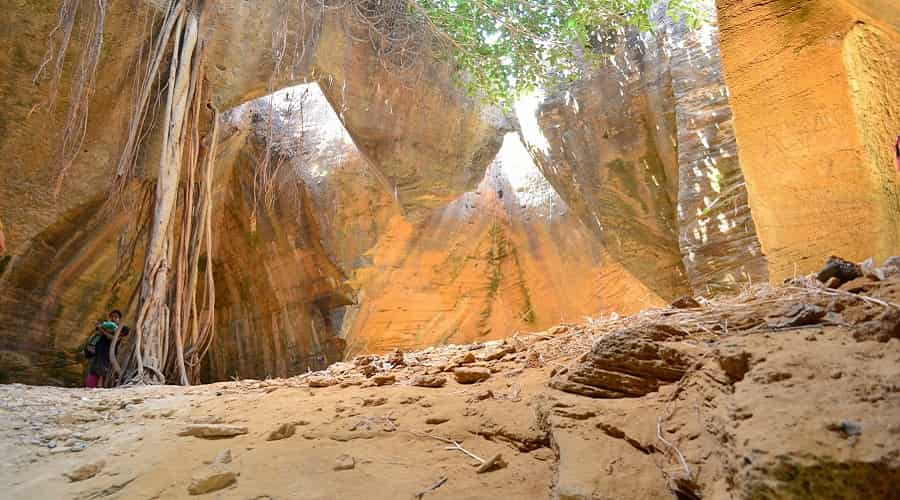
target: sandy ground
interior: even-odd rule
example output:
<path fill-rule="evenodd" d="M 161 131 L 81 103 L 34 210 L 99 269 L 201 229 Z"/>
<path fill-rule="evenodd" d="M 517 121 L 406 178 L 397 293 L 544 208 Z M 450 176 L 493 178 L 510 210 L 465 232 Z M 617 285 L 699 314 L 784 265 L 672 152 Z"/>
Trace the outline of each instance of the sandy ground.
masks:
<path fill-rule="evenodd" d="M 235 381 L 194 387 L 155 386 L 96 390 L 0 385 L 0 497 L 15 499 L 185 498 L 202 491 L 205 498 L 352 499 L 536 499 L 761 498 L 899 498 L 900 475 L 900 313 L 844 295 L 819 297 L 830 314 L 807 325 L 774 329 L 759 321 L 784 322 L 784 309 L 819 306 L 808 296 L 754 299 L 751 305 L 702 306 L 689 313 L 668 310 L 646 320 L 625 319 L 629 334 L 645 342 L 636 350 L 617 343 L 611 351 L 598 350 L 599 340 L 614 334 L 594 325 L 558 327 L 536 335 L 480 344 L 440 347 L 405 354 L 363 358 L 331 366 L 328 371 L 285 379 Z M 679 352 L 688 362 L 676 379 L 662 382 L 633 370 L 634 365 L 651 360 L 655 369 L 673 367 L 673 362 L 651 358 L 647 345 Z M 215 439 L 178 435 L 191 425 L 246 428 L 245 434 Z M 658 326 L 681 314 L 690 314 L 697 333 L 685 334 Z M 578 393 L 584 387 L 638 391 L 625 397 L 591 398 Z M 871 285 L 867 292 L 894 302 L 900 292 L 900 282 Z M 500 454 L 505 465 L 479 474 L 480 461 L 451 446 L 453 442 L 485 461 Z M 454 367 L 480 371 L 488 379 L 472 384 L 458 383 Z M 415 386 L 424 376 L 447 379 L 440 388 Z M 271 433 L 285 427 L 295 429 L 291 436 L 271 441 Z M 558 390 L 559 381 L 576 382 L 574 393 Z M 617 359 L 631 360 L 617 369 L 608 366 Z M 231 461 L 217 459 L 227 449 Z"/>

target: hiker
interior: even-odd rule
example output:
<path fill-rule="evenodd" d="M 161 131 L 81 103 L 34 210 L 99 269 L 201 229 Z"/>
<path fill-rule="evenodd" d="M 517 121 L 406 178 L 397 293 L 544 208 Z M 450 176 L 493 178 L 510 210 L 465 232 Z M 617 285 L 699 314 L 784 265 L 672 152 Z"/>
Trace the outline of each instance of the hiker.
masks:
<path fill-rule="evenodd" d="M 107 320 L 98 322 L 93 333 L 84 349 L 85 356 L 90 360 L 89 371 L 86 381 L 86 387 L 90 388 L 105 387 L 106 381 L 111 368 L 110 357 L 110 347 L 118 329 L 122 314 L 119 310 L 114 310 L 109 313 Z"/>

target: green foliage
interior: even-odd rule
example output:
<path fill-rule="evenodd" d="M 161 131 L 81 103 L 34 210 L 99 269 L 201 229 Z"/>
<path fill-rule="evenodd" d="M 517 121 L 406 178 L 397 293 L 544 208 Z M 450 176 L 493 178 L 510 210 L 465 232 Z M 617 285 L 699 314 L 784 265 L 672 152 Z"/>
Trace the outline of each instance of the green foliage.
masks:
<path fill-rule="evenodd" d="M 466 81 L 462 82 L 473 95 L 482 95 L 487 101 L 509 105 L 517 96 L 539 88 L 547 88 L 576 79 L 588 68 L 599 63 L 600 53 L 596 49 L 610 31 L 631 27 L 646 31 L 654 30 L 649 14 L 654 0 L 416 0 L 447 43 Z M 703 13 L 698 0 L 670 0 L 669 15 L 675 17 L 683 16 L 694 28 L 703 22 Z"/>

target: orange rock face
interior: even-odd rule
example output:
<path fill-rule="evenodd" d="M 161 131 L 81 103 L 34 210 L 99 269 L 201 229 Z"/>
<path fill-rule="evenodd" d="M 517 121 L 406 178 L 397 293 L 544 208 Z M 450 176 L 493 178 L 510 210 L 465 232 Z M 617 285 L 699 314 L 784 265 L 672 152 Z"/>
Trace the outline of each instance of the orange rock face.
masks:
<path fill-rule="evenodd" d="M 537 331 L 561 322 L 570 322 L 607 312 L 632 312 L 664 300 L 608 255 L 603 246 L 556 194 L 534 166 L 515 134 L 510 135 L 476 191 L 468 193 L 418 224 L 396 217 L 387 232 L 368 254 L 373 264 L 355 271 L 360 305 L 349 313 L 347 331 L 350 353 L 383 352 L 395 347 L 410 348 L 445 343 L 460 343 L 504 337 L 516 331 Z"/>
<path fill-rule="evenodd" d="M 812 270 L 833 253 L 858 261 L 874 254 L 878 261 L 900 248 L 900 191 L 898 174 L 890 161 L 891 144 L 900 130 L 900 116 L 897 112 L 900 92 L 897 62 L 900 58 L 896 1 L 812 1 L 800 3 L 724 0 L 717 2 L 725 76 L 731 92 L 738 147 L 750 197 L 750 204 L 773 280 Z M 876 13 L 878 21 L 870 25 L 864 12 Z M 864 6 L 861 12 L 851 5 Z"/>

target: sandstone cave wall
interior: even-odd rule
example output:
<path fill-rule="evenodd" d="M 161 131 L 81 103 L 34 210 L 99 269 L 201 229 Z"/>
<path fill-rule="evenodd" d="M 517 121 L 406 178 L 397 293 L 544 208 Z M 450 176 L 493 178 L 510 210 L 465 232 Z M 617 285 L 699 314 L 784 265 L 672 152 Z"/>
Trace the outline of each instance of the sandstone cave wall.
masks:
<path fill-rule="evenodd" d="M 896 61 L 900 60 L 900 41 L 896 27 L 900 20 L 896 1 L 761 1 L 721 0 L 717 1 L 725 77 L 730 89 L 738 144 L 752 212 L 774 280 L 815 270 L 831 253 L 859 261 L 873 255 L 877 261 L 900 250 L 900 184 L 890 157 L 893 142 L 900 129 L 898 73 Z"/>
<path fill-rule="evenodd" d="M 604 33 L 595 48 L 609 60 L 587 78 L 543 99 L 534 114 L 541 132 L 529 131 L 530 116 L 520 116 L 524 135 L 542 171 L 589 228 L 603 241 L 611 256 L 651 290 L 668 299 L 684 293 L 708 294 L 736 290 L 742 282 L 767 280 L 768 271 L 750 211 L 734 133 L 728 90 L 722 76 L 715 17 L 711 3 L 705 4 L 712 22 L 700 31 L 689 31 L 684 23 L 674 21 L 665 15 L 666 2 L 657 3 L 653 14 L 657 34 Z"/>
<path fill-rule="evenodd" d="M 0 89 L 0 151 L 7 160 L 0 168 L 0 220 L 5 242 L 0 261 L 0 375 L 4 381 L 77 384 L 82 375 L 77 353 L 95 320 L 111 307 L 129 309 L 140 274 L 140 250 L 129 242 L 143 224 L 139 210 L 155 175 L 157 147 L 152 130 L 138 163 L 137 176 L 123 199 L 106 200 L 116 168 L 131 105 L 131 71 L 151 20 L 159 14 L 155 2 L 125 0 L 108 3 L 103 46 L 83 149 L 67 173 L 57 197 L 53 193 L 59 171 L 57 151 L 81 47 L 78 25 L 60 78 L 59 96 L 51 114 L 38 108 L 48 94 L 47 82 L 31 83 L 47 49 L 47 37 L 57 22 L 58 1 L 19 3 L 0 12 L 3 79 Z M 342 105 L 342 117 L 352 134 L 357 132 L 391 184 L 402 187 L 405 210 L 412 212 L 438 198 L 442 199 L 474 186 L 497 143 L 496 119 L 483 114 L 449 86 L 447 69 L 430 68 L 415 87 L 381 69 L 369 42 L 337 44 L 347 36 L 337 15 L 299 20 L 283 1 L 244 2 L 235 0 L 210 3 L 202 35 L 207 45 L 206 71 L 212 104 L 224 111 L 246 100 L 300 81 L 326 77 Z M 398 106 L 375 113 L 379 127 L 366 128 L 365 120 L 371 120 L 370 100 L 386 96 L 362 91 L 341 94 L 337 89 L 364 89 L 369 87 L 411 100 L 418 108 Z M 273 31 L 286 24 L 293 47 L 303 46 L 302 55 L 278 69 L 273 60 Z M 261 311 L 271 313 L 270 304 L 254 304 L 255 297 L 242 296 L 249 301 L 220 315 L 220 321 L 260 321 Z M 443 137 L 440 149 L 429 147 L 424 139 L 445 125 L 461 132 Z M 232 184 L 216 185 L 216 198 L 223 201 Z M 429 110 L 434 123 L 423 128 L 421 110 Z M 236 269 L 248 265 L 247 259 L 231 254 Z M 126 311 L 126 324 L 133 321 L 134 311 Z M 406 135 L 388 134 L 395 126 Z M 337 80 L 343 78 L 366 78 L 360 82 Z M 225 304 L 238 295 L 223 295 Z M 277 294 L 272 288 L 258 295 Z M 342 67 L 364 69 L 344 72 Z M 238 235 L 219 235 L 225 240 Z"/>

